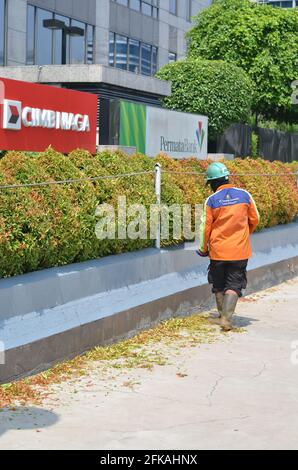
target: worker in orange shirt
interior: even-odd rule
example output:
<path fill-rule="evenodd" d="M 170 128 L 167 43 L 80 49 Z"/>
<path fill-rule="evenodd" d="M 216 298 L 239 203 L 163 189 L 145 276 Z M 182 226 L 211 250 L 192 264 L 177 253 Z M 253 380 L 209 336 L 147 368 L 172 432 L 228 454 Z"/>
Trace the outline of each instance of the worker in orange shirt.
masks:
<path fill-rule="evenodd" d="M 229 171 L 223 163 L 216 162 L 209 165 L 207 173 L 207 181 L 211 186 L 214 193 L 206 200 L 202 217 L 200 246 L 197 254 L 203 257 L 209 256 L 211 261 L 209 267 L 208 280 L 213 286 L 212 291 L 215 295 L 220 318 L 214 322 L 219 323 L 224 331 L 230 331 L 232 327 L 232 319 L 238 300 L 242 295 L 242 291 L 247 285 L 246 271 L 248 260 L 252 255 L 250 236 L 258 226 L 259 220 L 259 214 L 255 203 L 250 193 L 242 189 L 236 188 L 229 182 Z"/>

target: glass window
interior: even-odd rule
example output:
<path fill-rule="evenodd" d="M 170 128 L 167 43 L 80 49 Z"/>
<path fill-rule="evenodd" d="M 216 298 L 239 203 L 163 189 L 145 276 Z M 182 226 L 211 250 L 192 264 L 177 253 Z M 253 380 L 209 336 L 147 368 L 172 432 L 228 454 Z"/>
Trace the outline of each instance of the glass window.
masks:
<path fill-rule="evenodd" d="M 141 1 L 139 0 L 130 0 L 130 8 L 136 10 L 136 11 L 140 11 L 141 7 Z"/>
<path fill-rule="evenodd" d="M 128 45 L 128 41 L 126 37 L 116 34 L 116 54 L 115 58 L 116 62 L 116 68 L 118 68 L 126 70 L 127 68 L 127 59 Z"/>
<path fill-rule="evenodd" d="M 85 36 L 86 32 L 85 29 L 85 24 L 75 20 L 71 20 L 71 27 L 77 27 L 83 30 L 84 34 L 83 36 L 71 36 L 70 41 L 70 63 L 73 64 L 84 64 L 85 62 Z"/>
<path fill-rule="evenodd" d="M 170 0 L 169 6 L 169 10 L 171 14 L 177 15 L 177 0 Z"/>
<path fill-rule="evenodd" d="M 275 1 L 269 1 L 268 4 L 273 6 L 275 7 L 290 8 L 294 6 L 294 5 L 292 0 L 288 1 L 288 0 L 286 1 L 279 1 L 273 2 Z"/>
<path fill-rule="evenodd" d="M 292 8 L 293 6 L 293 5 L 292 1 L 284 1 L 286 2 L 282 2 L 281 7 L 286 8 Z"/>
<path fill-rule="evenodd" d="M 60 15 L 29 5 L 27 11 L 27 64 L 30 65 L 62 64 L 63 35 L 65 34 L 66 48 L 66 63 L 81 64 L 85 63 L 90 64 L 94 63 L 94 26 Z M 56 19 L 63 22 L 66 28 L 73 27 L 79 28 L 83 31 L 83 36 L 72 36 L 69 30 L 62 29 L 52 30 L 43 26 L 43 22 L 47 19 Z"/>
<path fill-rule="evenodd" d="M 27 15 L 27 56 L 26 61 L 27 65 L 34 65 L 35 63 L 35 50 L 34 46 L 35 42 L 35 8 L 32 6 L 28 6 Z"/>
<path fill-rule="evenodd" d="M 140 69 L 140 42 L 132 39 L 131 39 L 129 41 L 129 71 L 136 73 L 139 73 Z"/>
<path fill-rule="evenodd" d="M 54 31 L 54 64 L 61 65 L 62 63 L 62 30 L 58 30 Z M 69 35 L 67 35 L 66 38 L 66 63 L 69 63 L 70 51 L 70 46 Z M 64 22 L 66 26 L 70 27 L 70 19 L 67 17 L 60 15 L 55 14 L 55 19 L 59 20 Z"/>
<path fill-rule="evenodd" d="M 177 54 L 175 53 L 169 52 L 169 61 L 168 59 L 169 63 L 171 63 L 176 62 L 177 58 Z"/>
<path fill-rule="evenodd" d="M 156 0 L 115 0 L 113 1 L 117 3 L 128 7 L 134 10 L 139 11 L 148 16 L 151 16 L 155 18 L 158 18 L 158 1 Z"/>
<path fill-rule="evenodd" d="M 151 4 L 145 3 L 147 2 L 142 2 L 142 13 L 148 16 L 152 16 L 152 8 Z"/>
<path fill-rule="evenodd" d="M 157 49 L 156 47 L 152 47 L 152 75 L 154 76 L 156 74 L 157 70 Z"/>
<path fill-rule="evenodd" d="M 157 70 L 157 63 L 158 51 L 157 47 L 142 43 L 137 40 L 129 38 L 110 32 L 109 47 L 109 65 L 112 66 L 135 73 L 139 73 L 150 76 L 155 74 Z"/>
<path fill-rule="evenodd" d="M 141 74 L 150 76 L 151 74 L 151 46 L 146 44 L 142 44 L 141 53 Z"/>
<path fill-rule="evenodd" d="M 43 21 L 47 19 L 53 19 L 53 13 L 47 11 L 39 8 L 37 8 L 36 13 L 36 57 L 35 57 L 37 65 L 41 65 L 52 64 L 52 52 L 53 48 L 52 45 L 53 39 L 53 35 L 51 30 L 43 26 Z"/>
<path fill-rule="evenodd" d="M 114 66 L 115 64 L 115 34 L 111 32 L 110 31 L 109 40 L 109 64 L 110 66 Z"/>

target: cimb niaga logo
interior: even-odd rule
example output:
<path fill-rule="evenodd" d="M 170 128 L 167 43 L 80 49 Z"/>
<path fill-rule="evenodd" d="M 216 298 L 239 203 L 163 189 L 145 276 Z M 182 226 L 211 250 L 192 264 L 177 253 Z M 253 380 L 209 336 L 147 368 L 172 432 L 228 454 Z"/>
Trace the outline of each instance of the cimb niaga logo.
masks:
<path fill-rule="evenodd" d="M 43 109 L 27 106 L 23 107 L 20 101 L 4 99 L 3 104 L 3 128 L 5 129 L 19 131 L 23 126 L 26 128 L 41 128 L 61 130 L 65 131 L 86 132 L 90 132 L 90 119 L 88 115 L 78 114 L 66 112 L 56 111 L 48 109 Z"/>
<path fill-rule="evenodd" d="M 3 129 L 18 130 L 16 131 L 21 130 L 21 124 L 22 104 L 20 101 L 10 100 L 4 100 L 3 105 Z"/>

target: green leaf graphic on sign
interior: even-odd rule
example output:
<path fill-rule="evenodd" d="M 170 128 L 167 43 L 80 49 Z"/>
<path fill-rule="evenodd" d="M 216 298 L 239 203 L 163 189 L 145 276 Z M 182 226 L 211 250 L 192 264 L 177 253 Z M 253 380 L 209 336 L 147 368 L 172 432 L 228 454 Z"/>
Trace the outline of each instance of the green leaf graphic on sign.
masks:
<path fill-rule="evenodd" d="M 120 107 L 120 145 L 125 146 L 132 147 L 136 147 L 138 152 L 145 153 L 146 141 L 146 107 L 145 105 L 122 101 Z"/>

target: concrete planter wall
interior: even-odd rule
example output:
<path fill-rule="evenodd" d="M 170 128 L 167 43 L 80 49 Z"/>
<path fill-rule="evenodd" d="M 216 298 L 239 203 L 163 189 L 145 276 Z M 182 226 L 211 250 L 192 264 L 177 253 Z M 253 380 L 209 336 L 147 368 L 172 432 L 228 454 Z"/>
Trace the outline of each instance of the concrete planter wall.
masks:
<path fill-rule="evenodd" d="M 160 251 L 149 249 L 138 252 L 110 257 L 94 261 L 41 271 L 0 281 L 0 340 L 5 346 L 5 364 L 0 366 L 0 383 L 10 381 L 27 374 L 43 370 L 58 361 L 71 357 L 99 344 L 105 344 L 133 334 L 136 330 L 148 327 L 157 321 L 176 315 L 184 315 L 210 304 L 211 300 L 210 288 L 206 283 L 208 260 L 199 258 L 195 253 L 195 244 L 177 248 Z M 275 284 L 298 274 L 298 222 L 266 230 L 253 236 L 254 257 L 249 263 L 249 292 Z"/>

